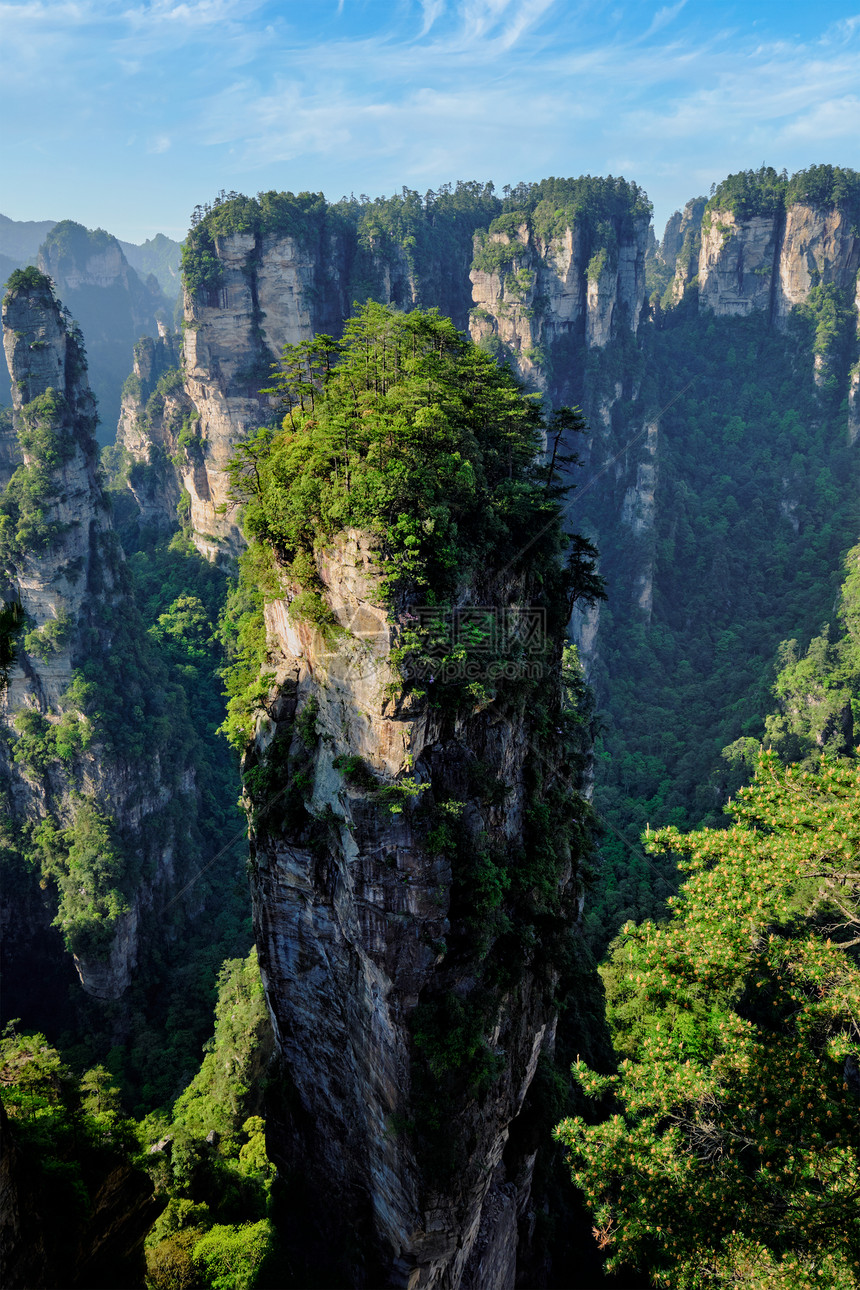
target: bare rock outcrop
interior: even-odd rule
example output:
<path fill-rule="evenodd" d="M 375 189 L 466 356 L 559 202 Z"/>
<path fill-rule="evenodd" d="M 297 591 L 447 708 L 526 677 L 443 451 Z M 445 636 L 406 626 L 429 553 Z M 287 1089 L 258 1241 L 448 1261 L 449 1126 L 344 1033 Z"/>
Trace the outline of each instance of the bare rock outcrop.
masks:
<path fill-rule="evenodd" d="M 574 220 L 556 235 L 545 237 L 535 232 L 528 218 L 511 227 L 511 217 L 505 217 L 505 224 L 476 237 L 475 258 L 471 272 L 475 305 L 470 318 L 470 334 L 477 343 L 502 343 L 525 381 L 545 391 L 549 356 L 557 341 L 574 340 L 590 348 L 604 348 L 619 330 L 637 331 L 645 299 L 645 255 L 649 224 L 646 217 L 632 221 L 632 231 L 620 221 L 601 245 L 586 225 Z"/>
<path fill-rule="evenodd" d="M 860 265 L 860 235 L 850 212 L 837 206 L 823 209 L 803 203 L 795 203 L 788 207 L 780 246 L 778 284 L 774 305 L 776 319 L 783 319 L 793 307 L 806 301 L 812 287 L 831 284 L 842 290 L 853 290 Z"/>
<path fill-rule="evenodd" d="M 707 201 L 703 196 L 689 200 L 682 211 L 675 211 L 667 222 L 662 240 L 656 252 L 657 259 L 667 267 L 674 270 L 680 255 L 690 240 L 697 237 Z"/>
<path fill-rule="evenodd" d="M 135 345 L 133 373 L 124 384 L 116 442 L 133 459 L 127 474 L 128 486 L 139 506 L 141 524 L 169 530 L 175 529 L 185 474 L 196 472 L 199 457 L 197 429 L 199 418 L 184 389 L 181 370 L 181 338 L 162 325 L 157 338 L 144 337 Z"/>
<path fill-rule="evenodd" d="M 708 211 L 703 221 L 698 273 L 700 305 L 719 315 L 745 315 L 755 310 L 765 310 L 770 314 L 780 247 L 781 216 L 776 214 L 739 219 L 730 211 Z"/>
<path fill-rule="evenodd" d="M 783 212 L 781 208 L 767 215 L 737 216 L 730 210 L 709 209 L 704 217 L 698 267 L 700 304 L 718 315 L 744 315 L 756 310 L 765 312 L 769 319 L 781 326 L 793 308 L 804 303 L 814 287 L 830 285 L 853 294 L 860 261 L 860 238 L 851 211 L 836 204 L 818 207 L 805 202 L 793 202 Z"/>

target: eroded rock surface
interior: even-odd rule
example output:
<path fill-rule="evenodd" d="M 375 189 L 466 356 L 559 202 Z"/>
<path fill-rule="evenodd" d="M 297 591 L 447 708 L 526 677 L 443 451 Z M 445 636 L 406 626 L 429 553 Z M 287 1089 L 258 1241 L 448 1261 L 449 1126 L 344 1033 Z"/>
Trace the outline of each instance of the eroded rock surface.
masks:
<path fill-rule="evenodd" d="M 547 362 L 558 341 L 579 341 L 588 349 L 605 347 L 621 328 L 636 333 L 645 301 L 645 255 L 649 225 L 645 218 L 634 221 L 632 232 L 619 226 L 610 247 L 595 246 L 586 228 L 575 222 L 553 237 L 541 238 L 526 220 L 513 231 L 493 231 L 476 239 L 476 260 L 470 274 L 475 304 L 469 324 L 472 339 L 478 343 L 497 340 L 506 348 L 524 379 L 538 389 L 547 389 Z M 499 267 L 482 267 L 496 259 Z"/>
<path fill-rule="evenodd" d="M 499 1064 L 488 1088 L 467 1092 L 443 1111 L 442 1148 L 455 1148 L 456 1167 L 434 1176 L 424 1121 L 434 1108 L 418 1075 L 416 1039 L 424 1024 L 420 1009 L 451 995 L 468 1003 L 477 984 L 448 943 L 457 934 L 456 879 L 450 856 L 433 843 L 432 818 L 439 803 L 453 800 L 476 846 L 517 846 L 525 827 L 530 762 L 538 755 L 528 713 L 497 710 L 493 702 L 455 720 L 419 701 L 385 697 L 402 688 L 389 656 L 398 628 L 380 607 L 378 567 L 372 546 L 360 532 L 349 531 L 317 561 L 327 600 L 345 633 L 328 643 L 316 629 L 289 614 L 290 591 L 266 608 L 269 662 L 276 677 L 245 767 L 261 767 L 269 790 L 252 796 L 252 887 L 259 959 L 288 1091 L 270 1125 L 269 1150 L 288 1176 L 300 1173 L 303 1189 L 327 1204 L 313 1212 L 330 1238 L 329 1251 L 353 1251 L 353 1262 L 340 1270 L 346 1285 L 507 1289 L 514 1285 L 518 1218 L 527 1209 L 534 1156 L 508 1145 L 542 1051 L 553 1044 L 555 1015 L 547 978 L 536 958 L 501 995 L 486 1039 Z M 492 800 L 475 786 L 475 772 L 506 787 Z M 285 784 L 306 783 L 304 803 L 285 795 Z M 281 766 L 280 778 L 266 779 L 265 767 Z M 396 784 L 413 786 L 398 798 Z"/>

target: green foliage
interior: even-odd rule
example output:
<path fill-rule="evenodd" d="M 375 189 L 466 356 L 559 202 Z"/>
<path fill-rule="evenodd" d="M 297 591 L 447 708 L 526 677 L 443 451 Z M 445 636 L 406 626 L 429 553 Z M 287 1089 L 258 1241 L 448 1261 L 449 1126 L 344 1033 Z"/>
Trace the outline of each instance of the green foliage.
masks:
<path fill-rule="evenodd" d="M 526 253 L 523 244 L 517 240 L 501 242 L 490 235 L 499 232 L 507 232 L 506 228 L 497 228 L 501 220 L 495 220 L 489 232 L 479 231 L 475 240 L 475 248 L 472 263 L 472 269 L 486 274 L 505 273 Z"/>
<path fill-rule="evenodd" d="M 595 554 L 586 542 L 574 540 L 565 568 L 558 564 L 564 541 L 558 521 L 558 489 L 555 470 L 536 465 L 541 419 L 536 403 L 523 395 L 510 372 L 501 370 L 433 312 L 404 314 L 370 303 L 347 326 L 342 343 L 319 337 L 312 347 L 287 347 L 283 379 L 271 388 L 282 391 L 288 412 L 280 435 L 263 430 L 240 446 L 230 466 L 232 497 L 244 503 L 243 528 L 252 541 L 241 574 L 249 604 L 238 628 L 236 661 L 228 671 L 228 729 L 239 745 L 248 738 L 254 711 L 264 699 L 269 682 L 260 672 L 266 654 L 259 579 L 266 579 L 265 594 L 277 599 L 285 594 L 278 568 L 299 584 L 290 611 L 328 632 L 335 625 L 316 573 L 316 551 L 350 525 L 370 535 L 379 552 L 380 596 L 391 607 L 415 600 L 440 609 L 430 622 L 405 612 L 398 644 L 391 657 L 405 684 L 420 692 L 420 674 L 428 676 L 434 703 L 452 705 L 486 702 L 492 690 L 461 667 L 484 645 L 463 635 L 447 653 L 441 643 L 451 639 L 450 606 L 465 581 L 483 582 L 486 568 L 508 566 L 512 578 L 534 568 L 538 599 L 557 630 L 570 598 L 602 595 L 600 580 L 583 577 Z"/>
<path fill-rule="evenodd" d="M 274 1246 L 274 1230 L 269 1220 L 262 1220 L 255 1224 L 246 1223 L 239 1226 L 215 1226 L 195 1244 L 192 1255 L 195 1265 L 201 1269 L 205 1285 L 215 1290 L 250 1290 L 257 1285 L 260 1265 Z"/>
<path fill-rule="evenodd" d="M 773 703 L 774 663 L 781 640 L 796 639 L 800 657 L 831 616 L 843 553 L 857 540 L 858 457 L 846 443 L 844 409 L 831 394 L 815 389 L 810 326 L 802 320 L 785 334 L 773 333 L 762 316 L 726 319 L 684 314 L 681 309 L 641 338 L 641 353 L 625 353 L 621 376 L 609 352 L 596 358 L 588 392 L 564 391 L 578 398 L 597 399 L 619 379 L 641 381 L 638 410 L 623 397 L 614 404 L 609 441 L 592 445 L 591 467 L 597 474 L 643 425 L 641 407 L 663 408 L 656 447 L 658 470 L 653 527 L 636 536 L 617 519 L 624 498 L 613 486 L 577 501 L 576 516 L 597 538 L 613 595 L 600 617 L 600 646 L 589 670 L 602 720 L 595 747 L 595 807 L 606 824 L 601 883 L 584 913 L 590 937 L 598 953 L 628 918 L 659 917 L 678 880 L 670 857 L 645 857 L 635 842 L 649 822 L 720 826 L 722 803 L 745 779 L 744 765 L 722 759 L 722 749 L 740 739 L 761 740 Z M 642 569 L 650 570 L 651 612 L 640 608 Z"/>
<path fill-rule="evenodd" d="M 774 754 L 762 754 L 754 785 L 741 790 L 729 809 L 735 821 L 728 830 L 706 830 L 685 836 L 672 827 L 645 837 L 649 852 L 672 851 L 689 874 L 666 925 L 625 925 L 604 971 L 613 1041 L 623 1059 L 617 1076 L 598 1077 L 580 1062 L 573 1071 L 589 1096 L 609 1098 L 610 1117 L 594 1125 L 580 1117 L 564 1121 L 556 1132 L 569 1150 L 574 1179 L 584 1190 L 611 1267 L 643 1267 L 659 1285 L 699 1288 L 727 1282 L 805 1286 L 815 1277 L 848 1290 L 860 1271 L 860 1119 L 854 1083 L 860 1051 L 856 1024 L 860 995 L 856 946 L 860 932 L 860 887 L 855 863 L 860 834 L 860 778 L 856 762 L 825 760 L 816 772 L 783 767 Z"/>
<path fill-rule="evenodd" d="M 838 206 L 846 210 L 855 229 L 860 218 L 860 174 L 853 170 L 827 165 L 815 165 L 794 174 L 790 179 L 785 170 L 778 174 L 772 167 L 764 166 L 730 175 L 717 186 L 706 208 L 706 222 L 718 211 L 731 211 L 740 222 L 758 216 L 772 216 L 781 214 L 783 209 L 795 203 L 804 203 L 818 209 L 829 209 Z"/>
<path fill-rule="evenodd" d="M 133 888 L 138 873 L 134 858 L 125 851 L 110 820 L 96 806 L 95 800 L 83 798 L 75 802 L 73 823 L 66 829 L 58 830 L 49 818 L 33 831 L 32 840 L 41 858 L 42 877 L 55 881 L 59 894 L 59 909 L 54 922 L 61 930 L 67 947 L 72 953 L 89 958 L 107 958 L 116 930 L 116 921 L 129 910 L 127 895 Z"/>
<path fill-rule="evenodd" d="M 78 1078 L 42 1034 L 16 1032 L 12 1022 L 0 1038 L 0 1085 L 10 1128 L 4 1127 L 4 1157 L 10 1150 L 10 1140 L 19 1151 L 12 1157 L 15 1183 L 24 1201 L 19 1218 L 25 1238 L 38 1239 L 52 1284 L 64 1284 L 81 1252 L 93 1248 L 105 1230 L 90 1222 L 101 1190 L 119 1175 L 123 1177 L 124 1195 L 145 1199 L 147 1191 L 146 1178 L 129 1157 L 138 1148 L 134 1125 L 123 1115 L 118 1093 L 107 1071 L 98 1066 Z M 114 1270 L 120 1284 L 133 1284 L 134 1273 L 118 1260 Z M 37 1214 L 48 1220 L 31 1227 L 32 1217 L 24 1208 L 30 1197 L 37 1203 Z"/>
<path fill-rule="evenodd" d="M 226 960 L 218 974 L 214 1037 L 207 1042 L 200 1070 L 176 1102 L 173 1111 L 173 1128 L 190 1136 L 204 1138 L 213 1129 L 220 1135 L 222 1148 L 236 1142 L 243 1124 L 253 1109 L 259 1106 L 261 1081 L 272 1050 L 272 1038 L 255 949 L 247 958 Z M 259 1133 L 260 1127 L 255 1125 L 252 1132 Z"/>
<path fill-rule="evenodd" d="M 522 183 L 511 189 L 504 189 L 504 212 L 498 223 L 491 226 L 493 232 L 498 227 L 509 230 L 511 221 L 527 214 L 534 232 L 545 239 L 556 237 L 575 224 L 583 224 L 595 233 L 602 230 L 604 238 L 620 233 L 629 234 L 637 221 L 650 219 L 652 207 L 644 191 L 634 183 L 621 178 L 582 176 L 575 179 L 550 178 L 533 184 Z"/>
<path fill-rule="evenodd" d="M 76 265 L 83 266 L 88 258 L 95 254 L 104 252 L 118 245 L 115 238 L 105 230 L 100 228 L 90 230 L 72 220 L 63 220 L 56 224 L 47 234 L 42 248 L 45 254 L 56 260 L 61 269 Z"/>
<path fill-rule="evenodd" d="M 857 171 L 829 165 L 814 165 L 793 175 L 786 188 L 786 206 L 796 202 L 803 202 L 819 209 L 827 209 L 839 206 L 847 210 L 852 217 L 855 230 L 860 216 L 860 175 Z"/>
<path fill-rule="evenodd" d="M 175 1104 L 169 1125 L 161 1116 L 152 1116 L 142 1126 L 144 1133 L 169 1139 L 169 1148 L 148 1158 L 155 1182 L 169 1197 L 164 1213 L 147 1238 L 147 1279 L 152 1290 L 175 1290 L 182 1286 L 254 1286 L 274 1247 L 274 1231 L 265 1216 L 274 1171 L 265 1151 L 265 1120 L 256 1111 L 261 1110 L 264 1079 L 273 1044 L 255 950 L 246 958 L 226 961 L 219 972 L 214 1035 L 207 1043 L 201 1068 Z"/>
<path fill-rule="evenodd" d="M 69 410 L 63 395 L 50 388 L 22 407 L 19 417 L 18 438 L 31 464 L 16 468 L 0 500 L 0 560 L 9 565 L 21 560 L 26 553 L 42 554 L 65 532 L 65 526 L 50 514 L 65 487 L 59 474 L 61 468 L 74 454 L 77 444 L 70 427 Z"/>
<path fill-rule="evenodd" d="M 17 640 L 24 623 L 24 615 L 19 600 L 3 601 L 0 610 L 0 696 L 4 693 L 8 685 L 9 673 L 17 658 Z"/>
<path fill-rule="evenodd" d="M 6 283 L 6 293 L 11 296 L 22 292 L 39 291 L 52 293 L 51 280 L 34 265 L 16 269 L 11 273 Z"/>
<path fill-rule="evenodd" d="M 608 253 L 606 247 L 601 247 L 592 257 L 588 264 L 586 272 L 587 278 L 590 283 L 597 283 L 606 267 L 608 259 Z"/>
<path fill-rule="evenodd" d="M 856 324 L 856 317 L 850 293 L 831 284 L 815 284 L 810 290 L 805 301 L 796 308 L 792 321 L 804 320 L 814 329 L 813 350 L 821 366 L 819 380 L 824 389 L 832 394 L 838 393 L 841 380 L 843 380 L 851 358 Z"/>
<path fill-rule="evenodd" d="M 718 185 L 706 208 L 705 217 L 707 222 L 712 212 L 731 211 L 740 222 L 758 216 L 771 216 L 781 213 L 784 207 L 788 183 L 787 172 L 778 173 L 771 167 L 763 166 L 756 170 L 749 170 L 730 175 Z"/>
<path fill-rule="evenodd" d="M 54 654 L 62 651 L 69 642 L 73 626 L 70 616 L 66 610 L 61 608 L 55 617 L 47 620 L 41 628 L 37 628 L 26 633 L 23 643 L 25 651 L 46 661 Z"/>
<path fill-rule="evenodd" d="M 57 719 L 51 720 L 34 708 L 23 708 L 14 716 L 14 726 L 18 737 L 12 745 L 12 756 L 14 761 L 36 775 L 43 775 L 54 761 L 58 760 L 71 766 L 77 753 L 87 748 L 92 738 L 92 729 L 89 722 L 79 713 L 73 709 L 62 713 Z"/>
<path fill-rule="evenodd" d="M 227 716 L 220 730 L 238 752 L 243 752 L 253 734 L 257 711 L 266 701 L 275 674 L 264 670 L 267 653 L 265 621 L 263 611 L 264 595 L 255 575 L 260 563 L 260 552 L 250 551 L 241 557 L 238 583 L 228 597 L 220 623 L 220 630 L 227 661 L 223 673 L 227 703 Z"/>
<path fill-rule="evenodd" d="M 777 656 L 778 674 L 774 690 L 778 708 L 765 719 L 765 743 L 776 751 L 784 762 L 802 762 L 811 767 L 817 765 L 823 754 L 836 755 L 850 752 L 853 748 L 855 719 L 860 719 L 860 634 L 858 630 L 858 584 L 857 571 L 860 549 L 855 547 L 846 556 L 847 573 L 839 601 L 839 616 L 845 629 L 841 636 L 836 636 L 827 623 L 821 635 L 812 639 L 804 655 L 800 655 L 796 639 L 783 642 Z"/>
<path fill-rule="evenodd" d="M 538 441 L 539 413 L 522 398 L 515 382 L 460 337 L 450 323 L 432 314 L 399 315 L 384 307 L 370 304 L 347 326 L 342 353 L 319 393 L 312 419 L 308 413 L 274 439 L 260 459 L 257 479 L 250 476 L 240 455 L 231 467 L 234 493 L 245 501 L 244 526 L 248 535 L 271 545 L 285 565 L 301 554 L 312 556 L 315 543 L 351 524 L 371 532 L 380 543 L 387 587 L 405 583 L 443 598 L 493 551 L 498 560 L 514 554 L 529 521 L 543 510 L 540 492 L 528 477 Z M 544 506 L 549 519 L 555 499 L 548 497 Z"/>

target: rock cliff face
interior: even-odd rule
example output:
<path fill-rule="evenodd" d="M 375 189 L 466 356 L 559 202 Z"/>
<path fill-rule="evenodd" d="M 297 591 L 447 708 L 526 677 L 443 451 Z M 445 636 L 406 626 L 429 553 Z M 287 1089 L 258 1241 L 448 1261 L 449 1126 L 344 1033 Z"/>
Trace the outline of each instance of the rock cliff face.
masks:
<path fill-rule="evenodd" d="M 99 582 L 101 597 L 109 604 L 117 598 L 118 561 L 107 504 L 98 481 L 95 438 L 96 407 L 86 379 L 86 363 L 79 337 L 70 332 L 45 280 L 43 286 L 10 294 L 3 306 L 4 349 L 12 383 L 14 429 L 23 466 L 30 471 L 51 470 L 43 482 L 39 542 L 15 541 L 7 551 L 7 574 L 29 620 L 40 630 L 64 622 L 68 624 L 41 658 L 36 655 L 10 678 L 8 702 L 13 710 L 34 699 L 44 710 L 56 704 L 71 680 L 73 650 L 80 647 L 80 633 L 89 618 L 92 586 Z"/>
<path fill-rule="evenodd" d="M 706 198 L 695 198 L 687 202 L 683 210 L 674 212 L 667 222 L 662 240 L 657 251 L 657 258 L 670 269 L 674 269 L 685 244 L 698 234 L 707 200 Z"/>
<path fill-rule="evenodd" d="M 311 339 L 316 332 L 339 332 L 349 309 L 345 296 L 345 255 L 335 238 L 324 247 L 289 236 L 236 234 L 215 239 L 220 285 L 208 291 L 185 295 L 184 386 L 199 418 L 200 466 L 183 481 L 190 497 L 190 521 L 196 545 L 209 557 L 225 553 L 234 557 L 242 547 L 233 509 L 221 510 L 228 502 L 225 469 L 238 441 L 253 429 L 272 421 L 271 401 L 258 390 L 267 384 L 283 346 Z"/>
<path fill-rule="evenodd" d="M 772 310 L 779 251 L 780 215 L 758 216 L 739 221 L 730 211 L 711 211 L 703 222 L 698 271 L 700 305 L 719 315 L 743 315 L 755 310 Z"/>
<path fill-rule="evenodd" d="M 528 713 L 507 717 L 492 705 L 455 721 L 417 702 L 385 699 L 386 689 L 400 684 L 389 659 L 397 628 L 379 607 L 379 574 L 373 549 L 361 533 L 349 530 L 319 561 L 326 599 L 346 633 L 330 646 L 316 629 L 290 618 L 288 594 L 265 609 L 270 662 L 276 680 L 246 765 L 291 767 L 307 784 L 304 830 L 281 792 L 252 799 L 252 885 L 260 966 L 290 1087 L 277 1128 L 270 1128 L 269 1148 L 288 1176 L 298 1170 L 311 1196 L 324 1198 L 333 1248 L 360 1251 L 342 1275 L 356 1285 L 500 1289 L 514 1285 L 518 1219 L 527 1213 L 534 1153 L 517 1145 L 516 1122 L 542 1051 L 552 1049 L 556 1016 L 538 956 L 501 998 L 487 1029 L 499 1067 L 484 1090 L 468 1090 L 443 1111 L 443 1146 L 460 1144 L 455 1173 L 433 1178 L 423 1121 L 434 1109 L 416 1074 L 422 1011 L 446 996 L 469 1008 L 476 982 L 447 959 L 458 898 L 450 859 L 434 840 L 430 820 L 452 800 L 475 846 L 521 846 L 529 803 L 527 780 L 536 755 Z M 417 786 L 392 811 L 394 784 Z M 504 783 L 504 794 L 490 804 L 486 782 Z M 359 759 L 366 768 L 361 777 L 348 771 Z M 475 791 L 478 770 L 486 788 Z"/>
<path fill-rule="evenodd" d="M 682 212 L 675 212 L 667 223 L 664 235 L 656 254 L 657 261 L 673 272 L 673 278 L 664 297 L 664 303 L 671 307 L 682 300 L 687 287 L 697 274 L 701 244 L 701 225 L 706 203 L 706 198 L 695 198 L 686 204 Z"/>
<path fill-rule="evenodd" d="M 502 343 L 525 381 L 545 391 L 548 386 L 547 368 L 553 348 L 558 342 L 581 342 L 589 349 L 605 347 L 619 331 L 637 332 L 645 298 L 645 256 L 649 224 L 645 218 L 635 221 L 631 233 L 620 225 L 609 245 L 596 245 L 586 226 L 574 222 L 551 238 L 539 235 L 526 218 L 515 229 L 492 231 L 477 237 L 471 277 L 475 305 L 470 318 L 470 334 L 477 343 Z"/>
<path fill-rule="evenodd" d="M 57 292 L 81 327 L 91 366 L 90 380 L 98 401 L 103 427 L 99 436 L 102 443 L 113 439 L 112 431 L 119 415 L 120 391 L 127 372 L 130 350 L 141 335 L 157 336 L 157 316 L 170 316 L 172 306 L 152 274 L 143 281 L 129 264 L 118 241 L 102 230 L 88 230 L 72 221 L 62 221 L 50 230 L 39 252 L 39 269 L 52 280 Z"/>
<path fill-rule="evenodd" d="M 3 309 L 4 344 L 12 382 L 15 426 L 21 463 L 0 497 L 3 600 L 21 605 L 24 617 L 3 702 L 4 735 L 0 771 L 10 857 L 29 851 L 31 865 L 6 885 L 7 918 L 14 929 L 16 900 L 25 912 L 26 937 L 10 937 L 6 949 L 19 979 L 25 977 L 27 946 L 40 944 L 33 911 L 42 908 L 43 936 L 55 938 L 61 925 L 85 990 L 99 998 L 117 998 L 125 991 L 138 958 L 143 915 L 158 908 L 177 875 L 178 828 L 164 816 L 173 799 L 186 799 L 189 819 L 194 812 L 194 783 L 186 765 L 163 767 L 161 742 L 151 735 L 146 759 L 123 753 L 100 710 L 117 702 L 111 686 L 116 680 L 115 651 L 128 650 L 127 634 L 137 630 L 122 559 L 98 473 L 94 401 L 86 379 L 86 361 L 79 335 L 69 329 L 48 281 L 30 269 L 28 280 L 7 294 Z M 123 677 L 130 710 L 121 725 L 133 731 L 137 703 L 141 720 L 154 677 L 146 671 L 144 646 L 132 646 L 137 675 Z M 41 894 L 30 890 L 37 873 L 42 863 Z M 69 857 L 76 847 L 77 880 Z"/>
<path fill-rule="evenodd" d="M 133 463 L 128 471 L 128 485 L 140 509 L 140 523 L 168 530 L 175 528 L 185 475 L 198 469 L 197 425 L 199 418 L 183 387 L 181 372 L 181 338 L 161 326 L 157 340 L 145 336 L 134 346 L 134 364 L 131 378 L 124 384 L 116 443 L 129 454 Z"/>
<path fill-rule="evenodd" d="M 775 304 L 775 317 L 784 318 L 793 306 L 803 303 L 814 286 L 831 284 L 841 290 L 850 290 L 854 288 L 860 261 L 860 235 L 849 211 L 839 208 L 821 209 L 802 203 L 795 203 L 788 208 L 780 245 L 778 283 Z"/>
<path fill-rule="evenodd" d="M 799 201 L 771 214 L 739 218 L 731 210 L 709 209 L 702 224 L 702 234 L 697 269 L 700 305 L 719 315 L 745 315 L 756 309 L 766 312 L 770 320 L 782 325 L 793 307 L 805 303 L 813 287 L 830 285 L 853 295 L 860 259 L 860 238 L 850 211 L 837 206 L 817 207 Z"/>

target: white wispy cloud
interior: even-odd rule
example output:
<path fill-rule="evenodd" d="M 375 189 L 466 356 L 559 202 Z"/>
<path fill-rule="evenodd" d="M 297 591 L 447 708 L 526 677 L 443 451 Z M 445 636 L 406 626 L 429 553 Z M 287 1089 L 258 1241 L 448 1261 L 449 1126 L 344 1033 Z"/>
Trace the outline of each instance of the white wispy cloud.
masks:
<path fill-rule="evenodd" d="M 288 187 L 375 192 L 475 176 L 506 182 L 545 174 L 628 173 L 663 204 L 678 204 L 728 171 L 767 161 L 792 169 L 823 159 L 860 167 L 860 15 L 808 14 L 800 36 L 774 11 L 726 28 L 702 0 L 605 4 L 600 0 L 399 0 L 389 5 L 343 0 L 318 0 L 312 5 L 271 0 L 0 0 L 7 130 L 18 174 L 21 156 L 61 146 L 80 183 L 109 185 L 130 134 L 145 142 L 141 163 L 176 170 L 183 211 L 219 187 Z M 68 139 L 81 139 L 73 168 Z"/>
<path fill-rule="evenodd" d="M 655 15 L 649 27 L 645 33 L 646 38 L 661 30 L 674 20 L 680 13 L 687 3 L 687 0 L 679 0 L 675 5 L 661 7 Z"/>

